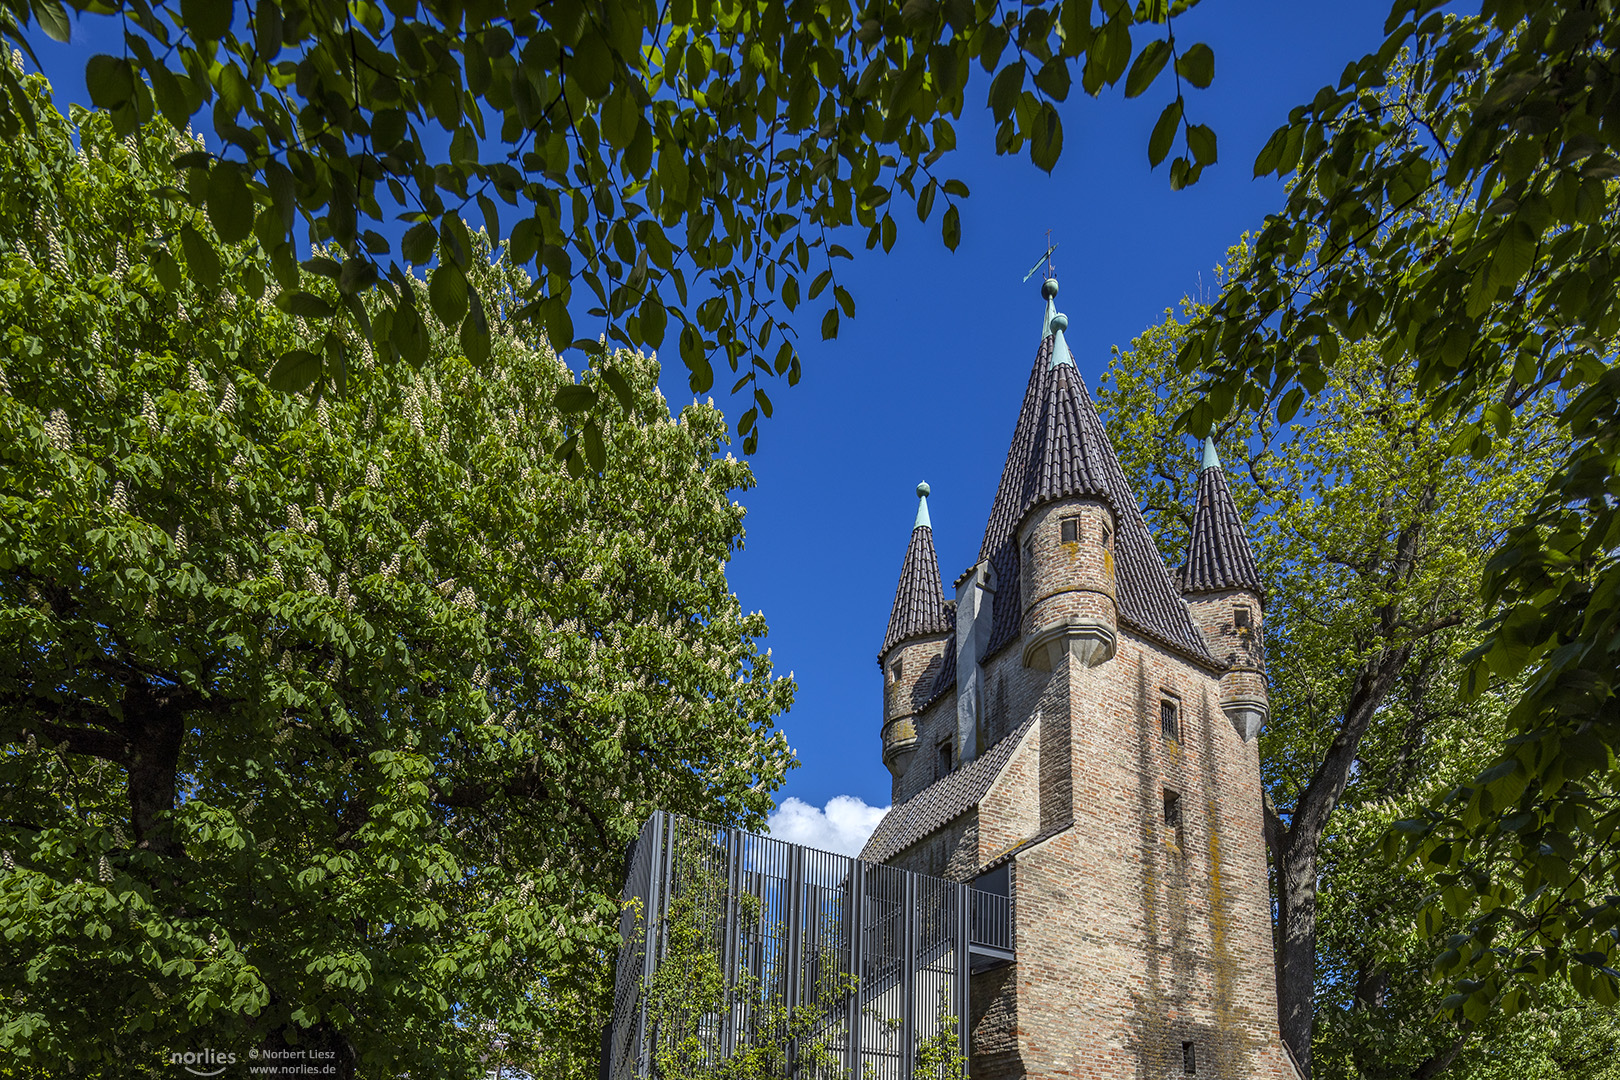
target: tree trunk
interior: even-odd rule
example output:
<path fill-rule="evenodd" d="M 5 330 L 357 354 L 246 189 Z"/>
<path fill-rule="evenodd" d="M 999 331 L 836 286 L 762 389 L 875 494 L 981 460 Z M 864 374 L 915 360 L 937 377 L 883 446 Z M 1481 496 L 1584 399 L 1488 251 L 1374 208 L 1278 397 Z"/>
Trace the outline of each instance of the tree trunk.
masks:
<path fill-rule="evenodd" d="M 1319 834 L 1290 831 L 1280 838 L 1281 857 L 1277 861 L 1277 883 L 1280 929 L 1278 948 L 1278 1000 L 1280 1033 L 1310 1080 L 1316 950 L 1317 862 Z"/>
<path fill-rule="evenodd" d="M 184 732 L 183 709 L 144 685 L 128 689 L 124 702 L 125 726 L 129 741 L 128 782 L 132 826 L 136 847 L 170 857 L 178 854 L 179 846 L 174 839 L 169 815 L 176 805 L 178 764 Z"/>

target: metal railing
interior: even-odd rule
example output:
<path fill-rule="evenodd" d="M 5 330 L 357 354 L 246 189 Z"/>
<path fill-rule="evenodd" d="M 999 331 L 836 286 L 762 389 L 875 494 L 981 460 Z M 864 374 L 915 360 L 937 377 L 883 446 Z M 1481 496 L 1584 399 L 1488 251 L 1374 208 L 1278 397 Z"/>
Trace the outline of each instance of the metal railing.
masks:
<path fill-rule="evenodd" d="M 974 889 L 970 889 L 969 939 L 970 946 L 977 946 L 1009 953 L 1013 951 L 1013 944 L 1010 897 Z"/>
<path fill-rule="evenodd" d="M 1009 900 L 956 883 L 660 812 L 649 818 L 633 848 L 624 891 L 613 1015 L 602 1075 L 614 1080 L 656 1076 L 660 1060 L 697 1073 L 744 1049 L 779 1048 L 781 1076 L 823 1079 L 914 1080 L 920 1048 L 951 1044 L 966 1059 L 970 954 L 976 944 L 1011 953 Z"/>

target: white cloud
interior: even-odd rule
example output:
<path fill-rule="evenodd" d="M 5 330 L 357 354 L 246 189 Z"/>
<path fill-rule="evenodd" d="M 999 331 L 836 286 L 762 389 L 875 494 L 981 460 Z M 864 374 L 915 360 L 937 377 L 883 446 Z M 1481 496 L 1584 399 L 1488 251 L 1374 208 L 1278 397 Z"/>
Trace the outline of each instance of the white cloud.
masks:
<path fill-rule="evenodd" d="M 838 795 L 829 800 L 824 810 L 791 796 L 768 816 L 767 831 L 773 838 L 818 849 L 853 856 L 858 854 L 889 808 L 868 806 L 860 797 Z"/>

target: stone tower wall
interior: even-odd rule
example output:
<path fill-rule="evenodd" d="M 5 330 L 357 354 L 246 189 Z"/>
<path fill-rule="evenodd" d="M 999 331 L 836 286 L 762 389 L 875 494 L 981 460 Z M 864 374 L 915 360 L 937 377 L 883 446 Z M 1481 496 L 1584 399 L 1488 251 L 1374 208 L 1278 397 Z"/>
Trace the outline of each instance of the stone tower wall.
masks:
<path fill-rule="evenodd" d="M 902 777 L 910 768 L 920 746 L 917 710 L 921 691 L 931 686 L 942 668 L 948 635 L 942 635 L 900 643 L 881 658 L 884 693 L 884 722 L 881 734 L 884 762 L 893 776 L 892 797 L 899 799 Z M 900 669 L 897 677 L 895 670 L 897 663 Z"/>
<path fill-rule="evenodd" d="M 1016 855 L 1013 878 L 1017 961 L 1007 973 L 976 979 L 974 1021 L 987 1040 L 976 1048 L 974 1077 L 1133 1078 L 1182 1076 L 1182 1043 L 1194 1043 L 1199 1076 L 1290 1078 L 1278 1043 L 1264 846 L 1260 831 L 1260 781 L 1256 747 L 1242 741 L 1221 713 L 1215 675 L 1127 631 L 1113 660 L 1093 669 L 1067 664 L 1052 674 L 1069 688 L 1071 717 L 1065 748 L 1061 733 L 1043 717 L 1039 771 L 1066 750 L 1073 786 L 1073 826 Z M 1178 701 L 1179 741 L 1162 735 L 1159 704 L 1167 698 Z M 1166 789 L 1179 795 L 1180 830 L 1164 822 Z M 981 837 L 996 828 L 988 802 L 978 821 Z"/>

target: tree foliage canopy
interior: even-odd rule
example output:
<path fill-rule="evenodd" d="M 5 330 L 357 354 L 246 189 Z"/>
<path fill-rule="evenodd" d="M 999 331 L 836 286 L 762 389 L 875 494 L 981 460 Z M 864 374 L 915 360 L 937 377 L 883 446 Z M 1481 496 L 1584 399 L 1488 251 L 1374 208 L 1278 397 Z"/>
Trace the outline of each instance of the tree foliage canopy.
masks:
<path fill-rule="evenodd" d="M 1406 360 L 1360 344 L 1345 347 L 1327 382 L 1285 425 L 1270 412 L 1242 413 L 1219 428 L 1219 448 L 1266 581 L 1265 626 L 1272 713 L 1261 743 L 1277 920 L 1279 1000 L 1283 1033 L 1308 1068 L 1319 1043 L 1335 1062 L 1375 1075 L 1430 1077 L 1454 1059 L 1477 1062 L 1488 1049 L 1481 1040 L 1431 1016 L 1445 995 L 1425 982 L 1437 949 L 1416 942 L 1418 917 L 1432 885 L 1426 878 L 1387 867 L 1378 842 L 1400 808 L 1411 812 L 1487 763 L 1503 737 L 1504 693 L 1496 689 L 1482 702 L 1464 703 L 1458 677 L 1484 611 L 1477 589 L 1487 555 L 1528 509 L 1570 442 L 1555 420 L 1553 395 L 1543 393 L 1488 458 L 1458 459 L 1451 446 L 1472 418 L 1432 413 Z M 1199 401 L 1198 379 L 1178 370 L 1174 359 L 1203 310 L 1192 307 L 1141 334 L 1109 367 L 1100 394 L 1123 463 L 1146 478 L 1146 513 L 1175 563 L 1185 554 L 1198 471 L 1194 449 L 1174 435 L 1176 419 Z M 1371 921 L 1384 929 L 1380 935 L 1351 930 Z M 1240 247 L 1232 255 L 1239 272 L 1248 253 Z"/>
<path fill-rule="evenodd" d="M 1184 369 L 1207 372 L 1207 395 L 1183 417 L 1199 434 L 1236 408 L 1274 408 L 1284 422 L 1344 364 L 1347 345 L 1362 342 L 1411 364 L 1416 386 L 1437 416 L 1467 417 L 1450 450 L 1483 462 L 1510 438 L 1530 403 L 1555 390 L 1569 445 L 1526 518 L 1503 540 L 1485 569 L 1482 591 L 1493 623 L 1466 670 L 1472 693 L 1514 686 L 1506 748 L 1497 761 L 1404 829 L 1440 884 L 1448 913 L 1465 921 L 1446 1006 L 1476 1020 L 1492 1008 L 1521 1009 L 1538 983 L 1567 971 L 1580 991 L 1612 1005 L 1620 972 L 1620 899 L 1588 884 L 1613 881 L 1620 866 L 1620 814 L 1615 753 L 1620 741 L 1620 380 L 1613 345 L 1620 326 L 1620 243 L 1620 21 L 1608 0 L 1485 0 L 1477 17 L 1446 14 L 1435 0 L 1400 0 L 1390 15 L 1386 43 L 1293 113 L 1260 153 L 1255 173 L 1296 177 L 1286 205 L 1255 237 L 1253 262 L 1230 282 L 1180 353 Z M 1404 91 L 1393 100 L 1380 91 L 1399 80 Z"/>
<path fill-rule="evenodd" d="M 283 309 L 333 326 L 340 315 L 363 329 L 384 355 L 425 358 L 424 307 L 463 331 L 463 349 L 477 363 L 490 302 L 469 278 L 473 245 L 462 217 L 478 216 L 514 265 L 535 267 L 515 316 L 545 327 L 553 343 L 596 351 L 598 327 L 612 344 L 657 347 L 673 334 L 695 392 L 707 392 L 721 366 L 754 398 L 737 423 L 751 452 L 758 418 L 772 414 L 765 378 L 798 379 L 800 364 L 789 314 L 803 303 L 820 300 L 822 337 L 834 337 L 856 301 L 838 280 L 839 230 L 858 225 L 868 247 L 892 248 L 905 216 L 938 217 L 946 246 L 957 246 L 964 185 L 944 171 L 975 64 L 986 74 L 998 153 L 1021 151 L 1050 172 L 1064 145 L 1058 109 L 1076 81 L 1091 96 L 1123 79 L 1127 96 L 1142 94 L 1168 68 L 1178 90 L 1154 130 L 1148 155 L 1155 166 L 1184 144 L 1170 168 L 1174 185 L 1189 183 L 1217 156 L 1214 132 L 1190 121 L 1181 87 L 1209 85 L 1215 62 L 1208 45 L 1177 42 L 1170 21 L 1189 1 L 1065 0 L 1007 6 L 992 0 L 913 0 L 905 4 L 760 0 L 563 0 L 554 4 L 259 0 L 255 4 L 69 1 L 81 13 L 117 13 L 125 26 L 125 53 L 93 57 L 85 73 L 90 93 L 122 132 L 158 113 L 180 130 L 205 109 L 222 147 L 183 155 L 186 194 L 228 242 L 257 238 L 284 290 Z M 4 0 L 10 38 L 24 45 L 32 16 L 46 33 L 64 39 L 69 25 L 62 0 Z M 578 440 L 558 448 L 600 469 L 602 408 L 592 385 L 562 400 L 579 413 Z M 297 292 L 296 229 L 338 249 L 307 268 L 333 281 L 336 295 L 316 302 Z M 286 385 L 343 376 L 343 335 L 334 330 L 311 362 L 281 372 Z M 569 312 L 577 288 L 588 291 L 591 332 L 578 335 Z M 410 267 L 434 263 L 426 306 L 405 283 Z M 396 252 L 377 227 L 399 216 L 411 224 Z M 607 364 L 603 379 L 627 408 L 622 381 Z M 379 304 L 361 300 L 372 285 L 383 290 Z"/>
<path fill-rule="evenodd" d="M 0 639 L 0 776 L 0 1049 L 42 1073 L 76 1063 L 121 1072 L 203 1044 L 221 1052 L 295 1043 L 333 1048 L 347 1069 L 470 1076 L 495 1024 L 508 1043 L 593 1044 L 616 915 L 622 846 L 654 805 L 757 825 L 791 758 L 772 720 L 792 699 L 757 643 L 766 626 L 726 589 L 725 562 L 742 541 L 742 511 L 730 494 L 752 483 L 747 466 L 720 453 L 727 427 L 716 409 L 695 405 L 671 418 L 649 360 L 624 351 L 613 357 L 635 409 L 612 424 L 616 455 L 602 476 L 572 481 L 553 453 L 567 436 L 551 395 L 575 380 L 542 339 L 496 318 L 528 284 L 475 238 L 469 268 L 492 313 L 486 359 L 475 365 L 459 354 L 456 329 L 425 318 L 430 373 L 378 363 L 351 337 L 347 397 L 312 401 L 267 387 L 265 356 L 297 354 L 321 334 L 244 287 L 251 249 L 217 242 L 203 216 L 176 193 L 170 159 L 191 149 L 158 124 L 119 138 L 107 116 L 79 111 L 71 124 L 44 101 L 44 81 L 31 76 L 32 135 L 0 143 Z M 179 234 L 190 274 L 166 275 L 148 256 Z M 335 285 L 316 281 L 307 294 L 337 302 Z"/>

